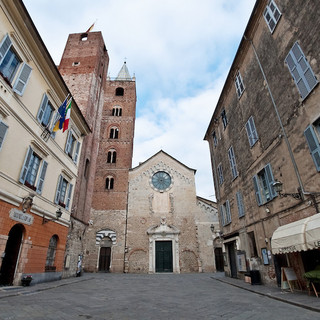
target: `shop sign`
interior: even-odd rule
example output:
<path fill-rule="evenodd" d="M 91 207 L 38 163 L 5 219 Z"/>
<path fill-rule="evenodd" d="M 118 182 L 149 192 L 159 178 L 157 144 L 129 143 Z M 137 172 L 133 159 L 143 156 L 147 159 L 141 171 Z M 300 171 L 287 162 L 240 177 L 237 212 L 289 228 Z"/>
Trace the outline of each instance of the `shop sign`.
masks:
<path fill-rule="evenodd" d="M 11 219 L 25 224 L 29 225 L 33 224 L 33 216 L 29 214 L 25 213 L 20 210 L 14 208 L 10 210 L 9 215 Z"/>

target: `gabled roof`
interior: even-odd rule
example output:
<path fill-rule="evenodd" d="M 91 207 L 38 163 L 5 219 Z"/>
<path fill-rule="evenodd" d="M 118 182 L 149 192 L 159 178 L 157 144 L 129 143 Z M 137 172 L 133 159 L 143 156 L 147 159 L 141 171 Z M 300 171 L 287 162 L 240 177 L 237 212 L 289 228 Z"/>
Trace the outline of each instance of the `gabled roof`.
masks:
<path fill-rule="evenodd" d="M 126 63 L 125 61 L 115 80 L 132 80 L 131 75 L 130 77 L 129 71 L 126 65 Z"/>
<path fill-rule="evenodd" d="M 159 151 L 155 154 L 143 162 L 140 162 L 139 165 L 129 170 L 133 170 L 137 168 L 146 163 L 152 159 L 156 157 L 161 153 L 162 153 L 167 156 L 169 157 L 178 163 L 186 168 L 186 169 L 194 171 L 194 175 L 196 173 L 196 169 L 193 169 L 185 165 L 167 153 L 165 151 L 161 150 Z"/>

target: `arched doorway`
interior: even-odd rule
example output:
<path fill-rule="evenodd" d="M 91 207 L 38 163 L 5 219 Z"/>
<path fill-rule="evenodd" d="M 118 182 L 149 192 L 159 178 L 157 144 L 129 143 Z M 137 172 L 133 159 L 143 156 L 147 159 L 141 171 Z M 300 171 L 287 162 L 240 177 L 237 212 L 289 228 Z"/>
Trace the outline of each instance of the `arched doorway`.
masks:
<path fill-rule="evenodd" d="M 221 272 L 225 271 L 224 270 L 224 262 L 222 248 L 217 247 L 214 251 L 215 255 L 215 261 L 216 267 L 216 271 Z"/>
<path fill-rule="evenodd" d="M 13 283 L 16 267 L 21 246 L 24 228 L 21 224 L 17 224 L 12 227 L 9 233 L 8 238 L 6 245 L 5 252 L 1 267 L 0 274 L 0 285 L 12 285 Z"/>
<path fill-rule="evenodd" d="M 109 272 L 110 270 L 111 258 L 111 254 L 112 240 L 108 237 L 104 237 L 100 242 L 100 246 L 99 263 L 99 267 L 98 271 L 101 272 Z"/>

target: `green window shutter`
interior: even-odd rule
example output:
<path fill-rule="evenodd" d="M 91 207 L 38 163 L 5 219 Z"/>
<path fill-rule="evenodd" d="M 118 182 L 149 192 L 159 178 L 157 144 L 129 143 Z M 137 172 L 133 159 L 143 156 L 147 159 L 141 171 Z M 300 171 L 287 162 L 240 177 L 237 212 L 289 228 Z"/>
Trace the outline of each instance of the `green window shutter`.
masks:
<path fill-rule="evenodd" d="M 320 146 L 319 141 L 315 132 L 312 125 L 309 125 L 304 132 L 309 148 L 310 152 L 316 167 L 317 171 L 320 172 Z"/>
<path fill-rule="evenodd" d="M 256 175 L 253 176 L 253 181 L 255 193 L 256 199 L 259 206 L 260 206 L 264 203 L 262 203 L 262 198 L 259 186 L 259 183 L 258 176 Z"/>
<path fill-rule="evenodd" d="M 273 185 L 275 181 L 272 173 L 272 169 L 270 164 L 267 164 L 265 167 L 265 169 L 268 185 L 271 197 L 271 199 L 275 198 L 277 195 L 277 194 L 274 189 Z"/>
<path fill-rule="evenodd" d="M 1 64 L 3 60 L 11 46 L 12 42 L 10 38 L 7 34 L 3 39 L 0 45 L 0 64 Z"/>
<path fill-rule="evenodd" d="M 1 150 L 3 143 L 4 140 L 7 132 L 8 126 L 0 120 L 0 150 Z"/>
<path fill-rule="evenodd" d="M 37 119 L 39 123 L 41 123 L 45 112 L 46 107 L 48 102 L 48 98 L 46 94 L 44 94 L 42 100 L 37 116 Z"/>
<path fill-rule="evenodd" d="M 30 77 L 32 69 L 28 64 L 24 63 L 20 70 L 19 74 L 15 83 L 13 87 L 14 92 L 15 92 L 21 96 L 22 96 L 25 89 L 28 81 Z"/>
<path fill-rule="evenodd" d="M 29 145 L 28 149 L 24 162 L 20 175 L 19 182 L 21 182 L 23 185 L 25 182 L 25 181 L 27 174 L 31 158 L 33 151 L 31 147 Z"/>
<path fill-rule="evenodd" d="M 56 192 L 55 198 L 54 202 L 57 204 L 59 204 L 61 190 L 63 179 L 62 175 L 59 175 L 57 187 Z"/>
<path fill-rule="evenodd" d="M 71 198 L 73 186 L 71 183 L 69 185 L 67 197 L 66 204 L 66 209 L 69 210 L 69 207 L 71 202 Z"/>
<path fill-rule="evenodd" d="M 44 162 L 43 160 L 42 165 L 37 186 L 37 190 L 36 190 L 38 194 L 41 194 L 42 192 L 44 181 L 45 177 L 48 164 L 45 160 Z"/>

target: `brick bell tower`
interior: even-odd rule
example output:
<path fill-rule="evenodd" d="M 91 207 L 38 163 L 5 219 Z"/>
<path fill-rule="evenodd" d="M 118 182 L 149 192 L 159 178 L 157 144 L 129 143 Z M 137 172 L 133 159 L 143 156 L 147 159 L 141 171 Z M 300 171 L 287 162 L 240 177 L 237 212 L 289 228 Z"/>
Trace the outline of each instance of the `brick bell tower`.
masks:
<path fill-rule="evenodd" d="M 92 132 L 85 138 L 81 147 L 81 153 L 79 159 L 78 177 L 74 192 L 71 214 L 71 223 L 66 251 L 65 276 L 74 275 L 76 271 L 78 260 L 82 258 L 85 252 L 84 245 L 84 237 L 85 233 L 88 228 L 91 215 L 91 207 L 94 190 L 95 176 L 99 147 L 101 119 L 104 105 L 104 90 L 106 82 L 109 59 L 101 32 L 84 33 L 70 34 L 59 66 L 59 70 L 80 109 L 89 125 Z M 79 133 L 73 132 L 74 136 Z"/>
<path fill-rule="evenodd" d="M 107 78 L 104 91 L 104 104 L 101 122 L 101 126 L 98 157 L 95 175 L 91 218 L 93 222 L 89 228 L 86 239 L 86 250 L 87 254 L 86 259 L 86 269 L 89 271 L 100 271 L 123 272 L 124 268 L 125 237 L 127 213 L 128 185 L 129 170 L 132 166 L 133 146 L 135 120 L 136 102 L 136 85 L 135 78 L 130 75 L 125 61 L 118 75 L 115 79 Z"/>

